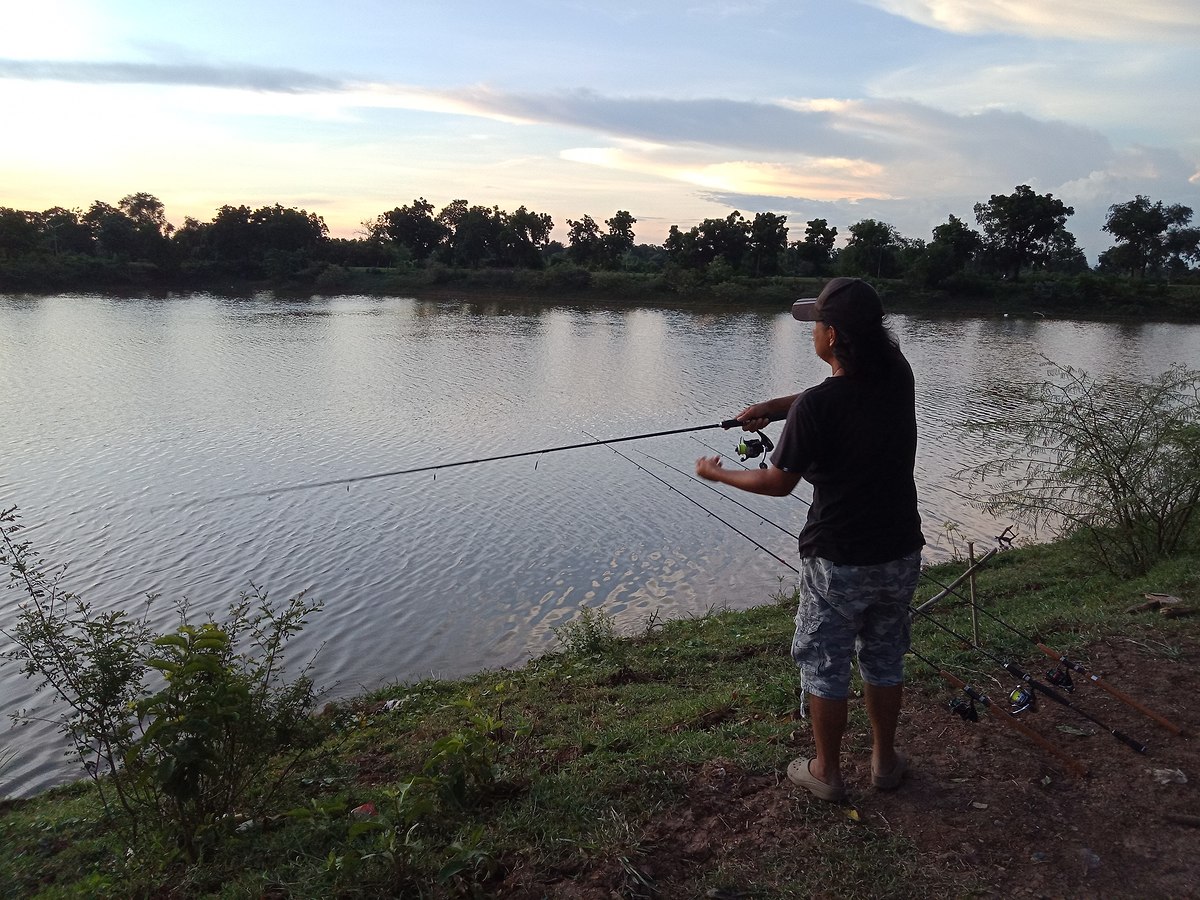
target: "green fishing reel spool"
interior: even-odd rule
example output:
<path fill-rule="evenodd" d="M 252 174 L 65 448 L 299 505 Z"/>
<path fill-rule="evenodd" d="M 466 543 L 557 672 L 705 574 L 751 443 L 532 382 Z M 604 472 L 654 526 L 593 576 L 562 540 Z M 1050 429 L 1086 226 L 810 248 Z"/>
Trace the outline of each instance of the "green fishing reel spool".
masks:
<path fill-rule="evenodd" d="M 742 462 L 759 457 L 774 450 L 774 444 L 762 431 L 756 431 L 757 438 L 743 438 L 735 448 Z M 765 461 L 760 461 L 758 465 L 759 469 L 767 469 L 768 467 Z"/>

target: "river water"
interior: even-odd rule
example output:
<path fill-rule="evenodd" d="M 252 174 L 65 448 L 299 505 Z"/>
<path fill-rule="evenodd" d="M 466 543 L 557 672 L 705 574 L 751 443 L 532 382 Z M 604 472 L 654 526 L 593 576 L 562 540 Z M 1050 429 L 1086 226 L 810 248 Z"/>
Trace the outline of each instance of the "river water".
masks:
<path fill-rule="evenodd" d="M 393 682 L 517 665 L 556 644 L 554 632 L 585 604 L 604 609 L 631 632 L 649 621 L 765 602 L 793 573 L 748 539 L 791 562 L 806 509 L 804 484 L 793 498 L 736 497 L 745 510 L 686 476 L 698 455 L 732 452 L 739 433 L 709 430 L 617 445 L 636 465 L 601 446 L 304 490 L 271 492 L 289 486 L 719 422 L 755 400 L 795 392 L 828 372 L 811 351 L 810 331 L 784 310 L 421 300 L 343 296 L 302 301 L 198 294 L 161 299 L 124 299 L 102 296 L 0 297 L 0 508 L 18 505 L 25 532 L 49 564 L 69 564 L 62 584 L 99 607 L 140 610 L 151 593 L 150 620 L 170 628 L 181 597 L 197 612 L 217 611 L 255 584 L 279 599 L 303 590 L 326 606 L 295 644 L 295 660 L 321 649 L 312 672 L 333 697 Z M 989 548 L 1004 525 L 980 516 L 959 497 L 954 472 L 973 461 L 975 448 L 957 425 L 988 410 L 989 400 L 1006 382 L 1041 377 L 1047 358 L 1095 372 L 1157 373 L 1174 361 L 1200 368 L 1200 326 L 994 318 L 938 319 L 896 315 L 890 321 L 917 374 L 921 438 L 917 471 L 929 560 L 943 559 L 969 538 Z M 24 795 L 80 773 L 49 725 L 10 729 L 0 722 L 1 794 Z M 44 699 L 11 663 L 0 667 L 0 710 L 39 709 Z M 0 592 L 0 629 L 12 629 L 19 595 Z"/>

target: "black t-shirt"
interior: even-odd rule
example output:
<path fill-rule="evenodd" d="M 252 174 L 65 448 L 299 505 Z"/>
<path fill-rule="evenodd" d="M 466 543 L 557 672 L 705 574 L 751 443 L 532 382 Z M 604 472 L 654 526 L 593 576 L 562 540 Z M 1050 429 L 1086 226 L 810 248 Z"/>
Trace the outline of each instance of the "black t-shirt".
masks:
<path fill-rule="evenodd" d="M 820 557 L 842 565 L 871 565 L 895 560 L 923 547 L 914 476 L 917 435 L 916 427 L 914 377 L 910 366 L 898 351 L 885 376 L 871 379 L 846 376 L 830 377 L 800 394 L 791 407 L 772 462 L 776 467 L 800 475 L 813 485 L 813 501 L 798 543 L 801 556 Z"/>

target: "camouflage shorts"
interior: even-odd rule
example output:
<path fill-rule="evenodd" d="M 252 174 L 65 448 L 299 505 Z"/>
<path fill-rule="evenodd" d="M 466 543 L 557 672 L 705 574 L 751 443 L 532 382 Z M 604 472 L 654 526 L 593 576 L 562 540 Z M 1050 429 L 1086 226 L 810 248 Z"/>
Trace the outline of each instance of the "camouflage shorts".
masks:
<path fill-rule="evenodd" d="M 800 668 L 804 691 L 826 699 L 842 699 L 848 697 L 852 657 L 857 651 L 859 670 L 865 683 L 887 687 L 903 683 L 903 659 L 910 646 L 910 608 L 920 571 L 920 551 L 887 563 L 864 566 L 838 565 L 820 558 L 802 558 L 799 579 L 800 602 L 796 617 L 796 629 L 791 652 L 796 665 Z"/>

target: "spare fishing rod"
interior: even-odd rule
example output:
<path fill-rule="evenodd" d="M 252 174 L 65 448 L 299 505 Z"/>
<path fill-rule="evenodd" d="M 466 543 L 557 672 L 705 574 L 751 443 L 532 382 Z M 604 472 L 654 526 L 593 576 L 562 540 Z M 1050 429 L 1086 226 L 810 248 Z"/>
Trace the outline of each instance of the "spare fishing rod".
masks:
<path fill-rule="evenodd" d="M 910 606 L 910 610 L 920 614 L 941 629 L 1002 667 L 1005 671 L 1029 685 L 1031 689 L 1072 710 L 1082 717 L 1108 732 L 1119 741 L 1139 753 L 1145 753 L 1147 749 L 1145 745 L 1115 728 L 1110 727 L 1094 716 L 1071 702 L 1067 697 L 1033 677 L 1009 660 L 1003 660 L 940 622 L 935 617 L 916 606 Z"/>
<path fill-rule="evenodd" d="M 742 425 L 741 421 L 735 418 L 716 423 L 626 436 L 603 440 L 595 439 L 591 441 L 504 454 L 354 476 L 302 483 L 227 495 L 196 501 L 189 505 L 258 497 L 270 497 L 278 494 L 333 486 L 348 485 L 360 482 L 427 472 L 435 472 L 450 468 L 540 455 L 576 449 L 721 428 L 727 430 Z"/>
<path fill-rule="evenodd" d="M 1022 632 L 981 605 L 969 599 L 952 587 L 948 587 L 923 571 L 921 576 L 957 597 L 1012 633 L 1035 646 L 1047 656 L 1058 663 L 1058 667 L 1047 674 L 1048 681 L 1071 693 L 1075 689 L 1070 676 L 1071 671 L 1082 676 L 1089 682 L 1101 688 L 1115 698 L 1141 713 L 1176 735 L 1182 735 L 1183 729 L 1110 684 L 1106 679 L 1093 673 L 1088 667 Z"/>
<path fill-rule="evenodd" d="M 635 460 L 613 447 L 609 446 L 612 451 L 633 465 L 641 471 L 655 479 L 680 496 L 684 498 L 710 516 L 725 525 L 788 568 L 793 572 L 798 574 L 798 569 L 729 522 L 707 508 L 693 498 L 682 492 L 661 477 L 642 466 Z M 606 446 L 614 442 L 600 441 L 594 443 Z"/>
<path fill-rule="evenodd" d="M 978 715 L 975 706 L 976 701 L 982 705 L 988 713 L 1009 727 L 1021 733 L 1047 752 L 1059 759 L 1072 772 L 1082 778 L 1088 774 L 1086 766 L 1057 747 L 1036 731 L 1015 717 L 1012 713 L 995 705 L 983 691 L 969 684 L 914 650 L 910 649 L 910 653 L 931 668 L 938 672 L 939 676 L 952 687 L 962 691 L 968 699 L 964 702 L 959 700 L 953 701 L 948 708 L 966 721 L 977 721 Z"/>

